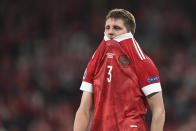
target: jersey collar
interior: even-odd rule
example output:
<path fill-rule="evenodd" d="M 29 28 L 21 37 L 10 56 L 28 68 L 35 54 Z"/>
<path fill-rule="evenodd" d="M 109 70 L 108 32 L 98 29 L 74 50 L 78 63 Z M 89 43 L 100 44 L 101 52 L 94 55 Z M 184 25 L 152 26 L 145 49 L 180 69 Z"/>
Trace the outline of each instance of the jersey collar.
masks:
<path fill-rule="evenodd" d="M 133 37 L 132 33 L 127 33 L 117 36 L 114 38 L 112 39 L 118 42 L 120 42 L 127 39 L 133 38 Z M 104 39 L 106 41 L 110 40 L 105 34 Z"/>

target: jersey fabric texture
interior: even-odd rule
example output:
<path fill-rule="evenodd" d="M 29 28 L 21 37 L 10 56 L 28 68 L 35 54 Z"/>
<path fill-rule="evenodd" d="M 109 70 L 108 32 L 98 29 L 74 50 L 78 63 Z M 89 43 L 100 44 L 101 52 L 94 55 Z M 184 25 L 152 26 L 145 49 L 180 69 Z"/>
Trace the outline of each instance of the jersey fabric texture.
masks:
<path fill-rule="evenodd" d="M 104 36 L 104 39 L 101 43 L 91 59 L 88 64 L 85 72 L 83 77 L 83 81 L 80 88 L 81 90 L 93 93 L 94 103 L 94 110 L 93 119 L 91 127 L 91 131 L 146 131 L 146 127 L 144 115 L 146 114 L 148 105 L 146 100 L 146 96 L 156 92 L 160 92 L 161 88 L 159 76 L 159 73 L 157 69 L 150 58 L 144 53 L 131 33 L 128 33 L 118 36 L 111 40 L 106 36 Z"/>

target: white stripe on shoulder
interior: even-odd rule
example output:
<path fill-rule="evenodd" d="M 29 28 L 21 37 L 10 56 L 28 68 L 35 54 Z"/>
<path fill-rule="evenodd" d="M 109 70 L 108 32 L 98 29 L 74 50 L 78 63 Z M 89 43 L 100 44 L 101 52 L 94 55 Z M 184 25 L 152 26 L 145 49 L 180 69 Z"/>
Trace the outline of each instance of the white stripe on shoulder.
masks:
<path fill-rule="evenodd" d="M 142 57 L 140 52 L 139 51 L 137 46 L 134 40 L 135 39 L 131 39 L 138 54 L 141 60 L 143 60 L 143 57 Z"/>
<path fill-rule="evenodd" d="M 96 52 L 97 51 L 95 51 L 91 59 L 93 59 Z"/>
<path fill-rule="evenodd" d="M 140 52 L 142 57 L 144 58 L 142 59 L 146 59 L 144 55 L 142 50 L 141 49 L 141 48 L 135 39 L 133 40 L 135 41 L 137 48 L 138 46 L 139 52 Z"/>

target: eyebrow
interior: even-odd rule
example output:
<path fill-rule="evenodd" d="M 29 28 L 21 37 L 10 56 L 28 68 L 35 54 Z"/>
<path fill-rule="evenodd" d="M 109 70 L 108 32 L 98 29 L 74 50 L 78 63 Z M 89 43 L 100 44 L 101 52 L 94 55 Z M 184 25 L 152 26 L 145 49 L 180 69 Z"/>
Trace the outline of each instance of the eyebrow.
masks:
<path fill-rule="evenodd" d="M 114 28 L 118 28 L 122 29 L 122 27 L 117 25 L 113 25 L 112 27 Z M 111 27 L 110 26 L 110 25 L 106 25 L 105 28 Z"/>
<path fill-rule="evenodd" d="M 115 28 L 119 28 L 121 29 L 123 28 L 117 25 L 112 26 Z"/>

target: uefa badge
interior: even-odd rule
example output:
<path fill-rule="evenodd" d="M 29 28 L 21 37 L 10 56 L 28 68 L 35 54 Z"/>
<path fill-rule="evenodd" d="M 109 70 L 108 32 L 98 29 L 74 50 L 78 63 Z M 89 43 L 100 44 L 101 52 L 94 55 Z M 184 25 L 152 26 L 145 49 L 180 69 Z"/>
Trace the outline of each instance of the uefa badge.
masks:
<path fill-rule="evenodd" d="M 87 69 L 86 68 L 83 76 L 83 81 L 86 77 L 87 73 Z"/>
<path fill-rule="evenodd" d="M 151 77 L 147 78 L 147 82 L 150 83 L 159 81 L 159 76 L 153 76 L 155 77 Z"/>

